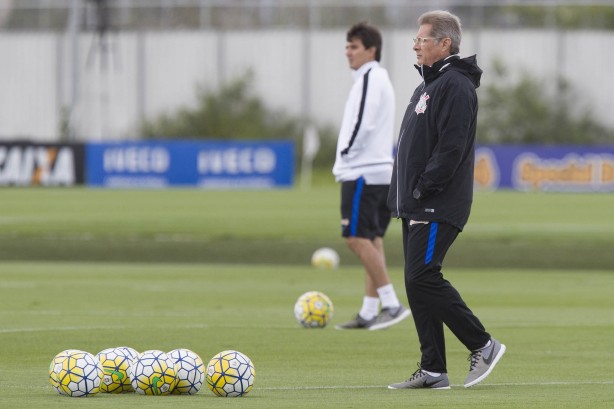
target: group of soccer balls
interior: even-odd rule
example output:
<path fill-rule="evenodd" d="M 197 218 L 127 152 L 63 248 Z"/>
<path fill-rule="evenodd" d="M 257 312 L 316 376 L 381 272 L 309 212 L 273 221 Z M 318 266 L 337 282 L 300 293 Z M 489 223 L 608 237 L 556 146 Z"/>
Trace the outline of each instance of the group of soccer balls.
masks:
<path fill-rule="evenodd" d="M 333 317 L 334 309 L 333 303 L 327 295 L 319 291 L 310 291 L 301 295 L 295 303 L 294 312 L 297 322 L 304 327 L 309 328 L 324 328 Z M 316 250 L 312 255 L 311 262 L 314 267 L 322 269 L 334 269 L 338 267 L 339 263 L 339 257 L 336 251 L 328 247 L 324 247 Z"/>
<path fill-rule="evenodd" d="M 179 348 L 166 353 L 160 350 L 149 350 L 139 353 L 131 347 L 106 348 L 95 355 L 85 351 L 73 349 L 64 350 L 56 355 L 50 363 L 49 374 L 50 383 L 59 394 L 74 397 L 85 397 L 100 393 L 117 393 L 134 392 L 144 395 L 196 394 L 205 382 L 215 395 L 225 397 L 236 397 L 245 395 L 252 389 L 255 377 L 255 369 L 250 359 L 243 353 L 232 350 L 223 351 L 215 355 L 209 362 L 206 369 L 202 360 L 197 354 L 188 349 Z M 334 309 L 331 299 L 320 291 L 309 291 L 299 297 L 294 308 L 295 319 L 305 328 L 324 328 L 333 317 Z M 315 251 L 311 260 L 313 266 L 318 268 L 333 269 L 339 265 L 339 255 L 331 248 L 321 248 Z"/>
<path fill-rule="evenodd" d="M 168 395 L 173 394 L 192 395 L 197 393 L 205 381 L 215 395 L 225 397 L 236 397 L 245 395 L 252 389 L 255 376 L 255 369 L 250 359 L 241 352 L 230 350 L 220 352 L 211 359 L 206 368 L 201 358 L 191 350 L 180 348 L 166 353 L 159 350 L 149 350 L 139 353 L 131 347 L 117 347 L 104 350 L 95 355 L 85 351 L 71 349 L 60 352 L 52 360 L 49 369 L 49 378 L 52 386 L 59 394 L 74 397 L 85 397 L 100 393 L 115 393 L 134 392 L 144 395 Z"/>

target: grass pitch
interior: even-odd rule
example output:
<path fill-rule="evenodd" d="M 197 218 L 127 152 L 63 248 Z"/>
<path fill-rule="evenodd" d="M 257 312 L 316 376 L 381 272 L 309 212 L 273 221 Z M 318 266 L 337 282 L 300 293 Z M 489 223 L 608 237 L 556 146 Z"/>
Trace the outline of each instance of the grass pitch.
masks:
<path fill-rule="evenodd" d="M 251 191 L 43 189 L 1 189 L 0 211 L 0 408 L 154 408 L 158 407 L 355 408 L 443 407 L 448 408 L 610 408 L 614 406 L 611 339 L 614 328 L 614 251 L 614 194 L 527 194 L 504 192 L 476 194 L 471 220 L 447 256 L 444 271 L 489 330 L 509 348 L 490 378 L 468 391 L 461 386 L 468 369 L 467 350 L 448 333 L 448 366 L 452 391 L 390 391 L 385 385 L 408 378 L 415 369 L 420 354 L 412 320 L 384 331 L 360 332 L 302 329 L 294 322 L 293 305 L 299 295 L 312 289 L 326 292 L 336 305 L 332 325 L 349 319 L 360 306 L 363 273 L 339 237 L 338 186 L 322 186 L 309 190 Z M 256 368 L 255 388 L 243 399 L 217 398 L 205 387 L 195 396 L 148 397 L 137 395 L 99 395 L 85 399 L 59 397 L 48 382 L 48 364 L 56 353 L 72 347 L 93 353 L 123 344 L 138 350 L 188 348 L 198 353 L 205 362 L 223 349 L 236 349 L 250 356 Z M 400 297 L 404 301 L 400 223 L 393 220 L 385 241 L 391 274 Z M 317 271 L 308 265 L 313 250 L 324 245 L 338 249 L 342 267 L 334 271 Z"/>
<path fill-rule="evenodd" d="M 604 271 L 478 270 L 448 269 L 446 277 L 454 283 L 490 332 L 508 346 L 508 351 L 490 377 L 474 388 L 464 390 L 462 383 L 468 369 L 467 350 L 448 332 L 448 366 L 452 391 L 417 390 L 411 391 L 387 390 L 386 384 L 406 379 L 416 367 L 420 352 L 411 319 L 385 331 L 337 331 L 331 326 L 350 318 L 359 306 L 362 288 L 360 268 L 349 265 L 334 271 L 320 271 L 307 266 L 285 265 L 249 265 L 118 263 L 0 262 L 0 271 L 0 408 L 55 408 L 78 407 L 98 408 L 213 407 L 285 408 L 388 408 L 413 407 L 496 408 L 609 408 L 614 406 L 611 337 L 614 324 L 613 273 Z M 96 353 L 104 348 L 127 345 L 138 350 L 188 348 L 198 353 L 205 362 L 223 349 L 236 349 L 250 356 L 256 368 L 255 388 L 244 398 L 218 398 L 205 387 L 195 396 L 96 395 L 90 398 L 67 398 L 52 390 L 47 377 L 48 364 L 57 352 L 72 347 Z M 332 325 L 322 329 L 303 329 L 293 319 L 293 304 L 300 294 L 316 288 L 328 294 L 336 305 Z M 402 300 L 401 269 L 390 270 Z"/>
<path fill-rule="evenodd" d="M 0 204 L 0 260 L 139 262 L 287 264 L 304 265 L 317 247 L 326 246 L 336 248 L 346 264 L 358 265 L 357 259 L 350 255 L 340 237 L 338 186 L 319 186 L 311 190 L 241 191 L 157 190 L 35 189 L 2 189 Z M 614 194 L 549 194 L 508 192 L 476 193 L 472 214 L 467 226 L 450 251 L 446 261 L 448 267 L 489 268 L 598 269 L 611 269 L 614 265 L 614 253 L 611 249 L 614 238 Z M 386 248 L 389 265 L 403 266 L 400 222 L 393 219 L 386 238 Z"/>

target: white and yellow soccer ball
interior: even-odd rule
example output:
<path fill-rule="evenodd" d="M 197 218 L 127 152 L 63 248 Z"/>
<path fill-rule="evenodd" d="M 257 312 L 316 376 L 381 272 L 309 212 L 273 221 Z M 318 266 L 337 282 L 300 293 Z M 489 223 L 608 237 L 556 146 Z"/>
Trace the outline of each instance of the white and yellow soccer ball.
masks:
<path fill-rule="evenodd" d="M 100 392 L 111 393 L 134 392 L 131 382 L 129 371 L 130 365 L 133 358 L 130 351 L 128 351 L 123 347 L 117 348 L 110 348 L 100 351 L 96 356 L 103 368 L 103 375 L 102 382 L 100 386 Z"/>
<path fill-rule="evenodd" d="M 177 383 L 172 393 L 175 394 L 183 394 L 192 395 L 198 392 L 204 382 L 204 378 L 205 368 L 202 359 L 194 352 L 188 349 L 178 348 L 167 353 L 168 357 L 174 361 L 177 372 Z"/>
<path fill-rule="evenodd" d="M 49 367 L 49 379 L 52 386 L 58 393 L 62 393 L 57 389 L 59 388 L 58 375 L 62 367 L 62 363 L 64 359 L 70 355 L 75 352 L 83 352 L 76 349 L 68 349 L 63 351 L 62 351 L 55 356 L 52 360 Z"/>
<path fill-rule="evenodd" d="M 175 366 L 174 361 L 167 356 L 167 354 L 159 350 L 148 350 L 139 354 L 131 363 L 129 371 L 129 375 L 131 379 L 131 385 L 136 392 L 143 395 L 167 395 L 171 394 L 177 383 L 177 372 Z"/>
<path fill-rule="evenodd" d="M 60 394 L 72 397 L 85 397 L 93 395 L 99 392 L 103 374 L 102 366 L 96 357 L 92 354 L 88 352 L 79 350 L 65 350 L 56 355 L 52 361 L 50 367 L 50 381 L 52 385 L 56 390 Z"/>
<path fill-rule="evenodd" d="M 334 309 L 333 303 L 328 296 L 321 292 L 317 291 L 310 291 L 301 295 L 295 303 L 294 312 L 295 317 L 299 324 L 307 328 L 324 328 L 333 317 Z"/>
<path fill-rule="evenodd" d="M 130 347 L 126 346 L 121 346 L 114 349 L 116 349 L 128 356 L 130 360 L 131 361 L 136 358 L 139 354 L 140 353 L 136 350 Z"/>
<path fill-rule="evenodd" d="M 236 397 L 243 396 L 252 390 L 256 372 L 251 360 L 243 353 L 233 350 L 225 350 L 214 356 L 208 363 L 207 368 L 206 381 L 209 388 L 215 395 L 223 397 Z"/>
<path fill-rule="evenodd" d="M 336 269 L 339 265 L 340 259 L 338 253 L 334 249 L 327 247 L 323 247 L 316 250 L 313 254 L 311 258 L 311 264 L 315 267 L 321 269 Z"/>

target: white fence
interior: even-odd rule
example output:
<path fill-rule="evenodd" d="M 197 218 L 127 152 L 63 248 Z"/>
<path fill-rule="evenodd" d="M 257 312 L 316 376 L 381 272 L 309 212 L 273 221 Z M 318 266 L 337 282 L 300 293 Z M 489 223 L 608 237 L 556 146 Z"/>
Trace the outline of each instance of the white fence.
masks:
<path fill-rule="evenodd" d="M 71 139 L 79 141 L 90 140 L 134 139 L 139 138 L 139 127 L 143 120 L 181 107 L 195 105 L 196 87 L 213 90 L 251 69 L 255 73 L 253 88 L 271 108 L 309 117 L 317 123 L 339 124 L 351 79 L 344 53 L 346 31 L 259 30 L 255 31 L 170 31 L 109 33 L 103 42 L 93 34 L 81 34 L 74 43 L 69 36 L 46 33 L 0 33 L 0 140 L 25 139 L 40 141 L 58 141 L 63 126 L 72 128 Z M 589 105 L 595 118 L 614 128 L 614 115 L 610 114 L 614 101 L 614 54 L 608 51 L 614 40 L 614 33 L 605 31 L 573 31 L 514 30 L 492 31 L 465 31 L 461 52 L 463 56 L 477 53 L 479 63 L 484 70 L 482 86 L 493 82 L 491 66 L 497 58 L 509 67 L 512 80 L 525 71 L 544 81 L 553 90 L 557 76 L 563 76 L 578 93 L 578 110 L 583 111 Z M 397 122 L 401 119 L 408 98 L 420 79 L 413 65 L 416 57 L 411 49 L 413 30 L 384 30 L 383 65 L 389 70 L 397 98 Z"/>

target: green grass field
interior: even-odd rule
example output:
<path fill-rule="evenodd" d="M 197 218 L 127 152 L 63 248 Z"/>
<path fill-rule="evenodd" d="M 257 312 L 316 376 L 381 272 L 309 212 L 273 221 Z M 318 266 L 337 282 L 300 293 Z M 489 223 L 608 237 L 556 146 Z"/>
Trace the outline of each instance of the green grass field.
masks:
<path fill-rule="evenodd" d="M 473 389 L 461 387 L 469 365 L 464 347 L 448 332 L 448 368 L 453 389 L 449 391 L 390 391 L 385 385 L 405 379 L 415 370 L 420 350 L 411 320 L 384 331 L 358 332 L 301 329 L 293 318 L 293 302 L 305 291 L 316 289 L 328 294 L 336 306 L 332 324 L 348 320 L 360 305 L 363 272 L 346 251 L 338 235 L 337 188 L 321 187 L 308 191 L 249 192 L 178 190 L 156 191 L 117 191 L 78 189 L 2 189 L 0 211 L 0 408 L 87 408 L 226 407 L 273 408 L 388 408 L 411 407 L 490 408 L 612 408 L 614 404 L 611 342 L 614 328 L 614 257 L 610 248 L 614 240 L 614 195 L 522 194 L 507 192 L 477 194 L 472 219 L 450 253 L 446 274 L 493 335 L 507 345 L 508 351 L 492 375 Z M 48 363 L 61 349 L 76 348 L 93 352 L 125 344 L 138 350 L 190 348 L 206 360 L 226 348 L 242 351 L 252 359 L 257 372 L 254 390 L 243 399 L 216 398 L 205 386 L 197 396 L 146 397 L 134 394 L 96 396 L 84 399 L 61 397 L 52 390 L 47 378 Z M 400 297 L 404 300 L 399 225 L 394 221 L 387 242 L 391 274 Z M 317 271 L 308 265 L 311 252 L 322 244 L 337 248 L 342 256 L 342 267 L 334 271 Z"/>
<path fill-rule="evenodd" d="M 178 262 L 281 264 L 304 265 L 315 248 L 326 245 L 337 249 L 346 264 L 358 265 L 339 238 L 338 186 L 324 186 L 308 190 L 247 191 L 153 190 L 38 189 L 2 189 L 0 204 L 0 260 Z M 484 268 L 505 268 L 510 267 L 556 269 L 611 269 L 614 265 L 614 254 L 611 250 L 614 239 L 614 194 L 525 194 L 513 192 L 477 193 L 470 222 L 451 250 L 446 261 L 449 267 Z M 390 266 L 402 266 L 401 225 L 393 219 L 387 237 L 387 251 Z"/>

